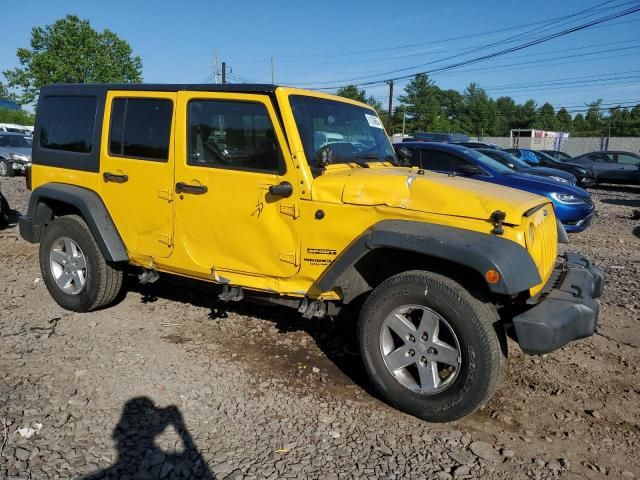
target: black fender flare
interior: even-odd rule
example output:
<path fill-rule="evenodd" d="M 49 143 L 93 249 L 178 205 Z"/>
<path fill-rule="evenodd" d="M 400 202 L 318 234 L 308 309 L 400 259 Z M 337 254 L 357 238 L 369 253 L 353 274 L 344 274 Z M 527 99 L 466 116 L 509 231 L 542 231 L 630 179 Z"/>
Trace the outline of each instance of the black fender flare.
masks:
<path fill-rule="evenodd" d="M 86 222 L 93 236 L 106 260 L 113 262 L 127 261 L 129 257 L 124 244 L 111 217 L 103 201 L 97 193 L 89 189 L 73 185 L 58 183 L 48 183 L 37 188 L 32 192 L 26 216 L 19 219 L 20 235 L 26 240 L 32 243 L 38 243 L 46 226 L 51 220 L 53 216 L 52 208 L 48 205 L 47 200 L 72 206 L 78 210 Z"/>
<path fill-rule="evenodd" d="M 312 291 L 320 293 L 330 291 L 343 273 L 369 252 L 378 248 L 392 248 L 425 255 L 452 262 L 476 271 L 484 280 L 486 271 L 492 269 L 500 273 L 500 280 L 495 284 L 486 283 L 489 291 L 499 294 L 512 295 L 525 291 L 543 282 L 532 258 L 525 248 L 514 242 L 499 236 L 442 225 L 421 222 L 400 220 L 384 220 L 372 226 L 353 242 L 331 263 L 312 287 Z"/>

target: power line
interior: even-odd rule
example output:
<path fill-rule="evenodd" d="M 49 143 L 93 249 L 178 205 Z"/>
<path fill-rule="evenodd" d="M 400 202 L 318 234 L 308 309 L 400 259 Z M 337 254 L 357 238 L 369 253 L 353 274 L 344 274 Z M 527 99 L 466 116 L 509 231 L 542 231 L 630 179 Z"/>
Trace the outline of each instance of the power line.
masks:
<path fill-rule="evenodd" d="M 519 45 L 488 54 L 425 71 L 417 72 L 407 75 L 398 75 L 391 78 L 395 81 L 412 77 L 419 73 L 426 74 L 440 72 L 449 70 L 491 59 L 511 53 L 558 38 L 565 36 L 570 34 L 614 19 L 623 17 L 640 11 L 640 6 L 636 6 L 582 24 L 523 43 Z M 404 71 L 416 69 L 442 60 L 441 59 L 426 63 L 404 68 L 389 72 L 381 72 L 377 74 L 352 78 L 342 80 L 342 82 L 351 83 L 376 76 L 393 75 Z M 357 83 L 356 86 L 366 86 L 379 84 L 387 80 L 377 80 L 365 82 Z M 318 88 L 322 90 L 330 90 L 340 87 L 338 86 Z M 309 85 L 319 85 L 322 83 L 306 84 Z"/>

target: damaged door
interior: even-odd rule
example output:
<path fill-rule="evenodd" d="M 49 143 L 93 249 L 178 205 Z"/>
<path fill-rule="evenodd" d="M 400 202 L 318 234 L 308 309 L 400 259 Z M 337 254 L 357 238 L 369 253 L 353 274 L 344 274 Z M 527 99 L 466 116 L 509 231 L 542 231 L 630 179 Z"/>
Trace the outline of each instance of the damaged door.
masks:
<path fill-rule="evenodd" d="M 297 177 L 291 166 L 288 150 L 268 96 L 217 92 L 179 92 L 180 128 L 184 128 L 184 146 L 176 154 L 176 234 L 179 245 L 202 272 L 234 272 L 282 278 L 294 276 L 300 265 L 298 227 L 299 209 L 296 192 Z"/>

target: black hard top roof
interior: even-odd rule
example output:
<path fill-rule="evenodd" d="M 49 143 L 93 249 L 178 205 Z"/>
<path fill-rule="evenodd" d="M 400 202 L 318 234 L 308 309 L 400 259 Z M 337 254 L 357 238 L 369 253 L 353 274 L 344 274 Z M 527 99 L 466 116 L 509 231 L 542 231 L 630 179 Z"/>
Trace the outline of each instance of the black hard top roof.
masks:
<path fill-rule="evenodd" d="M 51 84 L 46 86 L 41 89 L 41 94 L 94 94 L 103 93 L 110 90 L 141 91 L 161 91 L 165 92 L 184 91 L 232 92 L 241 93 L 251 93 L 272 94 L 278 87 L 278 85 L 268 84 L 157 84 L 111 83 L 97 84 Z"/>

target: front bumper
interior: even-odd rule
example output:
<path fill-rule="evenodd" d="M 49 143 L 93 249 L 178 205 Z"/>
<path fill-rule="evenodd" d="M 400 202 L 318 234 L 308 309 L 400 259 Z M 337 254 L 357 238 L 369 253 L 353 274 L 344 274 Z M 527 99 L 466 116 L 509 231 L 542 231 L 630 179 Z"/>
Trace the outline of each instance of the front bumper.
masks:
<path fill-rule="evenodd" d="M 602 269 L 592 264 L 586 258 L 574 253 L 567 253 L 560 257 L 549 280 L 540 294 L 535 305 L 523 313 L 513 318 L 513 324 L 517 340 L 522 350 L 528 354 L 545 354 L 560 348 L 572 341 L 593 335 L 596 330 L 599 307 L 598 298 L 602 295 L 604 280 L 604 273 Z"/>
<path fill-rule="evenodd" d="M 583 187 L 587 187 L 594 186 L 596 183 L 595 177 L 591 176 L 577 176 L 577 185 Z"/>

